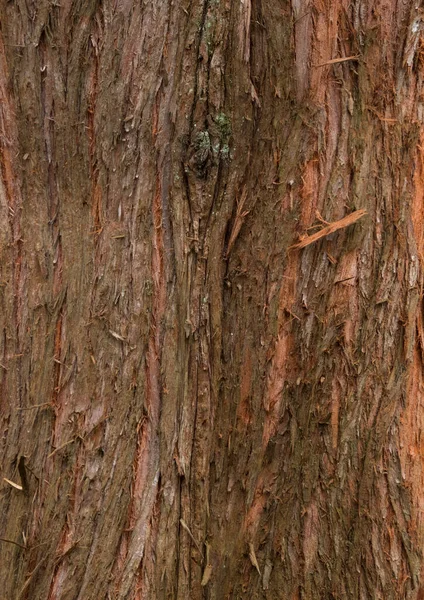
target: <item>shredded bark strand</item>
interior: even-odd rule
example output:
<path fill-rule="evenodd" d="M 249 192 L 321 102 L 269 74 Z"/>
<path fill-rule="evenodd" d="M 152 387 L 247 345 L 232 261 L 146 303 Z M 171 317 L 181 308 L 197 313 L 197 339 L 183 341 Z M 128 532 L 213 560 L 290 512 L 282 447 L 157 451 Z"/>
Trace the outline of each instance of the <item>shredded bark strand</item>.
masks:
<path fill-rule="evenodd" d="M 18 490 L 22 491 L 24 489 L 20 485 L 4 477 L 3 480 L 11 486 Z"/>
<path fill-rule="evenodd" d="M 364 209 L 360 209 L 356 211 L 338 221 L 337 221 L 331 223 L 320 231 L 310 236 L 306 237 L 299 242 L 291 246 L 290 249 L 301 249 L 338 230 L 346 227 L 354 223 L 367 214 L 367 211 Z"/>
<path fill-rule="evenodd" d="M 256 569 L 259 575 L 261 576 L 261 573 L 255 552 L 253 543 L 249 543 L 249 557 L 252 564 Z"/>
<path fill-rule="evenodd" d="M 326 61 L 326 62 L 315 65 L 313 65 L 317 68 L 329 65 L 336 64 L 344 62 L 353 60 L 357 60 L 359 59 L 359 55 L 351 55 L 353 56 L 343 57 L 337 58 Z"/>
<path fill-rule="evenodd" d="M 16 542 L 15 541 L 4 538 L 0 538 L 0 541 L 9 543 L 17 546 L 23 549 L 26 549 L 26 546 L 23 545 Z"/>

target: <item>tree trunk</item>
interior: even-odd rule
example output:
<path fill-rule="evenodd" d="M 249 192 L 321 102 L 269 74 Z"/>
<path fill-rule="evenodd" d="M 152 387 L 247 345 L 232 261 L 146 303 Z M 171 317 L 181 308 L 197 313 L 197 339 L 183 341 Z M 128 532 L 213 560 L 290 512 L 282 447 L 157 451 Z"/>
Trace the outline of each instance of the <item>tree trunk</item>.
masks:
<path fill-rule="evenodd" d="M 424 543 L 423 442 L 424 416 L 422 265 L 424 245 L 423 10 L 411 0 L 364 1 L 173 0 L 0 0 L 1 177 L 0 182 L 0 318 L 1 430 L 0 597 L 5 600 L 278 599 L 424 599 L 421 549 Z"/>

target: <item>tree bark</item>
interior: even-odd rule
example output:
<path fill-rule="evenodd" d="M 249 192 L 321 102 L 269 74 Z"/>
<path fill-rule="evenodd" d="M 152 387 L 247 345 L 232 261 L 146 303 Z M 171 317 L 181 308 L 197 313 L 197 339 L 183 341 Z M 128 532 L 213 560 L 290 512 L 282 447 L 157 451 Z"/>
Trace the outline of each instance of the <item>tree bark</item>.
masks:
<path fill-rule="evenodd" d="M 0 373 L 1 379 L 0 596 L 6 600 L 277 599 L 422 599 L 424 378 L 423 357 L 422 259 L 424 247 L 423 10 L 411 0 L 268 1 L 0 0 L 0 213 Z"/>

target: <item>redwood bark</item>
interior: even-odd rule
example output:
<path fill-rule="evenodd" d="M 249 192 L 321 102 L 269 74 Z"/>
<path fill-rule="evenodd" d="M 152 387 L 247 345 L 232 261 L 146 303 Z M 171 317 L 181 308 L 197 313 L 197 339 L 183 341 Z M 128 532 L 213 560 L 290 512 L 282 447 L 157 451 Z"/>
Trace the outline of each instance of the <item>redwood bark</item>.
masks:
<path fill-rule="evenodd" d="M 424 245 L 423 10 L 413 1 L 229 0 L 146 1 L 122 0 L 0 0 L 0 377 L 0 468 L 0 598 L 21 600 L 262 599 L 423 599 L 422 549 L 424 540 L 423 441 L 424 416 L 422 267 Z"/>

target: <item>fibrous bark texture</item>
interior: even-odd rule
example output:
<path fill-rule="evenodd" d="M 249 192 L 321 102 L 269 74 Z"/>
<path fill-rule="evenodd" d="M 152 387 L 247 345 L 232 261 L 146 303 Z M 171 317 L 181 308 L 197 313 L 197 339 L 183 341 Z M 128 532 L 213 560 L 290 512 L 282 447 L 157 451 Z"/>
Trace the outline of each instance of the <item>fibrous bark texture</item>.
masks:
<path fill-rule="evenodd" d="M 0 597 L 8 600 L 277 599 L 422 600 L 424 379 L 423 364 L 422 262 L 424 246 L 423 9 L 411 0 L 136 0 L 0 0 L 0 434 Z"/>

